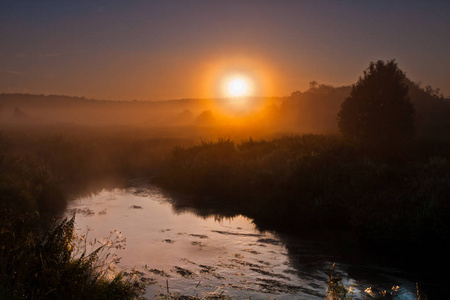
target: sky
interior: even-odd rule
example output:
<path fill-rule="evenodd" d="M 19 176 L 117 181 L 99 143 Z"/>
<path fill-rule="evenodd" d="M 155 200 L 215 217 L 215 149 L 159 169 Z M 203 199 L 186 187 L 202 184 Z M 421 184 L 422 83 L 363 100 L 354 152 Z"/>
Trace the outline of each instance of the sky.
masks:
<path fill-rule="evenodd" d="M 190 0 L 144 1 L 8 1 L 0 0 L 0 93 L 12 93 L 55 94 L 114 100 L 162 100 L 188 98 L 222 97 L 220 85 L 224 78 L 236 74 L 243 74 L 253 82 L 255 96 L 286 96 L 297 90 L 304 92 L 312 81 L 335 86 L 350 85 L 355 83 L 372 61 L 394 59 L 411 80 L 440 89 L 445 96 L 450 96 L 450 1 L 321 1 L 253 0 L 201 1 Z"/>

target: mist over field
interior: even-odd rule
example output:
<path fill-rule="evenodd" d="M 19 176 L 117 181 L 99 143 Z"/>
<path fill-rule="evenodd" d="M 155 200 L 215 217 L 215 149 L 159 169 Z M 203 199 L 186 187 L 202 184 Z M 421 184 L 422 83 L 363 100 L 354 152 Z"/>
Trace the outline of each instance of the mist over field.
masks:
<path fill-rule="evenodd" d="M 338 300 L 361 299 L 449 299 L 450 203 L 450 21 L 450 2 L 436 0 L 424 1 L 225 1 L 6 1 L 0 2 L 0 299 L 317 299 Z"/>
<path fill-rule="evenodd" d="M 249 137 L 267 137 L 294 134 L 316 133 L 320 134 L 339 133 L 337 115 L 345 98 L 350 95 L 351 86 L 335 87 L 312 81 L 308 90 L 291 92 L 291 96 L 266 98 L 248 97 L 237 99 L 230 98 L 210 99 L 188 99 L 157 101 L 113 101 L 56 95 L 0 94 L 0 121 L 3 126 L 50 126 L 55 125 L 67 129 L 78 127 L 93 127 L 105 130 L 116 130 L 128 128 L 138 129 L 144 136 L 207 139 L 229 137 L 245 139 Z M 419 137 L 432 136 L 448 137 L 450 103 L 450 99 L 443 96 L 438 90 L 429 86 L 423 87 L 416 83 L 408 81 L 409 95 L 416 111 L 415 121 Z"/>
<path fill-rule="evenodd" d="M 440 261 L 448 248 L 445 241 L 449 235 L 447 194 L 449 189 L 450 127 L 450 100 L 429 86 L 423 87 L 407 79 L 400 82 L 406 91 L 404 95 L 411 105 L 410 121 L 414 131 L 411 137 L 402 131 L 402 112 L 391 114 L 392 108 L 376 104 L 382 110 L 381 114 L 394 117 L 383 122 L 361 123 L 358 127 L 365 136 L 354 135 L 342 125 L 344 108 L 371 77 L 366 76 L 353 86 L 335 87 L 311 81 L 309 89 L 283 97 L 247 97 L 208 99 L 187 99 L 160 101 L 111 101 L 52 95 L 0 94 L 1 158 L 1 203 L 10 225 L 30 226 L 49 223 L 28 216 L 28 212 L 37 211 L 46 220 L 54 218 L 73 206 L 67 194 L 95 194 L 116 187 L 126 188 L 137 178 L 144 182 L 155 184 L 182 197 L 171 200 L 176 209 L 186 210 L 184 196 L 190 199 L 187 205 L 207 212 L 197 212 L 200 216 L 219 215 L 235 217 L 242 214 L 252 219 L 257 228 L 274 230 L 297 237 L 311 234 L 324 242 L 329 234 L 340 236 L 345 231 L 351 244 L 356 242 L 370 249 L 369 253 L 378 253 L 385 247 L 395 245 L 392 254 L 395 258 L 404 251 L 402 265 L 415 260 L 422 275 L 418 278 L 423 286 L 421 293 L 429 295 L 446 293 L 441 286 L 442 275 L 432 267 L 436 262 L 430 252 Z M 119 283 L 126 297 L 154 291 L 145 284 L 146 276 L 141 275 L 134 288 L 125 281 Z M 74 219 L 55 228 L 69 242 Z M 73 263 L 87 263 L 86 268 L 78 272 L 94 272 L 95 266 L 78 257 Z M 291 256 L 298 255 L 292 240 L 283 241 Z M 335 285 L 331 274 L 326 293 L 341 287 L 343 292 L 346 285 Z M 6 244 L 22 244 L 24 240 L 5 236 Z M 3 260 L 20 259 L 20 253 L 10 252 Z M 33 286 L 22 286 L 20 290 L 25 291 L 45 285 L 45 281 Z M 288 285 L 282 293 L 295 295 L 296 288 Z M 401 135 L 392 135 L 382 127 L 386 125 L 393 126 L 390 130 Z M 68 252 L 63 240 L 50 243 L 62 243 L 59 251 Z M 2 282 L 12 282 L 4 272 Z M 178 272 L 194 272 L 178 266 Z M 378 62 L 381 72 L 385 67 L 384 62 Z M 35 239 L 48 239 L 37 233 Z M 20 284 L 20 280 L 13 278 L 13 284 Z M 114 289 L 113 282 L 106 289 Z M 64 282 L 72 289 L 72 282 Z M 361 116 L 373 112 L 372 108 Z"/>

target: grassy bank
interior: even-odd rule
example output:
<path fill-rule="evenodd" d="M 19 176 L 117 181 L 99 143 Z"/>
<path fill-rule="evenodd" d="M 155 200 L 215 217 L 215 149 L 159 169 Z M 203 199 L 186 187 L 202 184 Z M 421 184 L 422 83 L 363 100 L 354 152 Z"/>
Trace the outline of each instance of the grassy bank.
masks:
<path fill-rule="evenodd" d="M 279 229 L 296 233 L 310 230 L 329 231 L 342 229 L 354 233 L 367 245 L 391 251 L 402 249 L 418 250 L 436 246 L 448 248 L 450 208 L 448 202 L 450 187 L 450 154 L 448 145 L 420 142 L 399 155 L 389 155 L 362 150 L 337 136 L 307 135 L 287 137 L 266 141 L 247 140 L 239 143 L 229 140 L 220 140 L 216 142 L 205 142 L 192 147 L 179 147 L 174 150 L 171 160 L 158 181 L 167 188 L 196 196 L 191 198 L 194 204 L 213 207 L 219 205 L 255 218 L 256 224 L 262 227 Z"/>
<path fill-rule="evenodd" d="M 133 299 L 139 295 L 139 286 L 126 278 L 120 273 L 112 278 L 105 277 L 105 267 L 98 254 L 103 250 L 102 246 L 92 253 L 83 253 L 77 257 L 73 256 L 74 246 L 74 219 L 53 223 L 50 229 L 43 229 L 39 214 L 35 212 L 17 214 L 14 210 L 2 209 L 2 215 L 0 241 L 0 299 Z"/>
<path fill-rule="evenodd" d="M 77 241 L 74 232 L 74 219 L 67 221 L 60 221 L 59 215 L 66 206 L 68 193 L 85 189 L 102 188 L 102 183 L 113 179 L 117 183 L 134 176 L 148 176 L 159 170 L 165 154 L 173 147 L 174 140 L 147 139 L 131 138 L 125 135 L 116 136 L 90 135 L 86 134 L 79 136 L 31 133 L 22 131 L 4 133 L 0 135 L 0 222 L 0 299 L 132 299 L 140 294 L 140 285 L 130 279 L 132 275 L 126 276 L 120 273 L 112 278 L 106 276 L 107 261 L 105 260 L 108 249 L 103 245 L 88 251 L 77 246 Z"/>
<path fill-rule="evenodd" d="M 137 134 L 134 129 L 86 128 L 82 127 L 59 131 L 56 126 L 51 127 L 25 128 L 0 132 L 0 155 L 5 157 L 4 162 L 22 161 L 23 168 L 28 168 L 30 172 L 36 172 L 42 165 L 51 173 L 51 177 L 58 181 L 58 185 L 67 191 L 73 190 L 78 191 L 100 186 L 101 182 L 112 181 L 119 182 L 125 178 L 151 176 L 160 171 L 163 162 L 174 146 L 186 143 L 183 139 L 148 138 L 142 133 Z"/>

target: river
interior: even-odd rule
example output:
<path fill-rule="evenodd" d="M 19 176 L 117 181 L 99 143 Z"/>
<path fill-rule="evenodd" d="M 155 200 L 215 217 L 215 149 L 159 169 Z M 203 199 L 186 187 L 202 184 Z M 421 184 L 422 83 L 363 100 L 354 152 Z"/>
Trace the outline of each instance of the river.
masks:
<path fill-rule="evenodd" d="M 353 285 L 354 299 L 364 299 L 370 291 L 376 296 L 385 289 L 389 294 L 396 285 L 395 299 L 416 299 L 416 284 L 407 274 L 399 269 L 368 263 L 357 255 L 349 260 L 334 251 L 331 243 L 258 230 L 249 218 L 242 216 L 226 217 L 187 207 L 181 208 L 173 204 L 173 199 L 154 186 L 142 186 L 106 190 L 87 196 L 76 197 L 69 203 L 66 213 L 67 217 L 75 214 L 76 233 L 97 246 L 107 237 L 115 242 L 112 252 L 121 258 L 116 268 L 130 272 L 133 268 L 148 284 L 144 296 L 152 300 L 160 295 L 175 294 L 204 297 L 210 295 L 226 295 L 238 299 L 311 299 L 324 299 L 331 266 L 336 263 L 334 275 L 342 277 L 346 287 Z"/>

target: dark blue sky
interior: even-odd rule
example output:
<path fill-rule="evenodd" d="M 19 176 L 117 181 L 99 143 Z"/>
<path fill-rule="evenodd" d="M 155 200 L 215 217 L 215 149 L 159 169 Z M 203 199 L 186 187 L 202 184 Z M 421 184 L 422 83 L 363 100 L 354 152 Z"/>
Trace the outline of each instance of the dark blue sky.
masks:
<path fill-rule="evenodd" d="M 440 88 L 445 95 L 450 95 L 450 1 L 193 1 L 0 1 L 0 92 L 20 92 L 77 95 L 97 98 L 150 100 L 218 96 L 215 87 L 221 76 L 229 72 L 244 72 L 257 81 L 257 94 L 266 96 L 290 94 L 293 90 L 305 90 L 311 80 L 334 85 L 354 84 L 371 61 L 395 59 L 410 79 Z"/>

